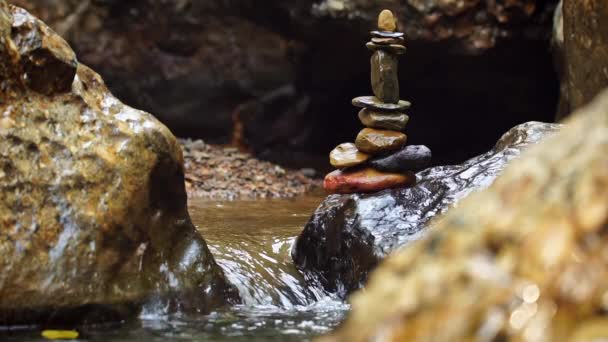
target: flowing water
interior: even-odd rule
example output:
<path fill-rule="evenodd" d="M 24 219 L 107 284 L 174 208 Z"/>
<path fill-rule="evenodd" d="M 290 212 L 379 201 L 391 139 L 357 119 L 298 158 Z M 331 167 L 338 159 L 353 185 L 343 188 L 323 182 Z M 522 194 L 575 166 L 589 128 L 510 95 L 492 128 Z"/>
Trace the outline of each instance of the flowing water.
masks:
<path fill-rule="evenodd" d="M 147 308 L 142 312 L 139 322 L 118 327 L 101 327 L 84 329 L 81 340 L 122 342 L 182 340 L 187 341 L 296 341 L 307 340 L 329 331 L 341 321 L 349 306 L 321 289 L 309 287 L 295 268 L 290 256 L 291 246 L 311 214 L 322 200 L 321 196 L 308 196 L 293 199 L 220 202 L 194 199 L 190 201 L 190 213 L 193 221 L 205 238 L 216 260 L 224 271 L 230 282 L 236 286 L 243 300 L 243 304 L 213 313 L 207 316 L 182 318 L 161 316 L 154 308 Z M 28 332 L 5 338 L 8 341 L 44 341 L 37 332 Z"/>

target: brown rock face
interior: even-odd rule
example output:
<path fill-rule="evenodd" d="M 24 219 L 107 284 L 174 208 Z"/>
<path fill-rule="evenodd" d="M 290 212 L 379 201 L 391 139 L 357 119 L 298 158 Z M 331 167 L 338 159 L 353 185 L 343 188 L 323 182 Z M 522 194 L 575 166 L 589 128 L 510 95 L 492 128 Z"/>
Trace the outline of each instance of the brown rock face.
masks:
<path fill-rule="evenodd" d="M 166 302 L 170 310 L 205 312 L 235 296 L 208 250 L 205 242 L 192 225 L 187 212 L 181 149 L 171 132 L 151 115 L 124 105 L 109 93 L 100 76 L 78 62 L 67 43 L 40 21 L 22 9 L 10 6 L 0 0 L 0 152 L 0 315 L 0 324 L 87 322 L 124 319 L 137 312 L 142 303 L 154 297 Z"/>
<path fill-rule="evenodd" d="M 563 42 L 565 69 L 565 80 L 567 88 L 567 100 L 571 109 L 576 109 L 592 100 L 601 90 L 608 86 L 608 24 L 608 2 L 601 0 L 589 0 L 585 1 L 565 0 L 563 4 Z"/>
<path fill-rule="evenodd" d="M 361 169 L 363 170 L 351 171 L 346 171 L 336 170 L 328 174 L 324 180 L 324 189 L 329 192 L 343 194 L 358 193 L 373 192 L 391 188 L 413 185 L 416 181 L 416 177 L 414 173 L 399 174 L 393 173 L 384 173 L 371 168 Z"/>
<path fill-rule="evenodd" d="M 353 311 L 345 325 L 328 340 L 345 341 L 383 340 L 388 341 L 591 341 L 606 337 L 606 295 L 608 288 L 608 136 L 608 92 L 604 92 L 591 104 L 575 113 L 560 132 L 527 151 L 509 166 L 490 188 L 470 196 L 434 223 L 433 234 L 386 259 L 372 276 L 365 292 L 353 297 Z"/>

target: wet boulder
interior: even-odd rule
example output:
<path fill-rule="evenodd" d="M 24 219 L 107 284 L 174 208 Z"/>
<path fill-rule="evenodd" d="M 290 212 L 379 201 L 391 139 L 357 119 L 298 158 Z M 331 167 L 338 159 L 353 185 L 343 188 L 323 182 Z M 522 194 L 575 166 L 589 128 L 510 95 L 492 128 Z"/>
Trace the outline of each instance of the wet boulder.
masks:
<path fill-rule="evenodd" d="M 419 241 L 387 258 L 372 275 L 365 292 L 360 292 L 352 298 L 353 310 L 343 326 L 328 341 L 604 341 L 608 335 L 607 301 L 608 279 L 608 92 L 604 91 L 597 100 L 575 112 L 560 132 L 530 149 L 508 166 L 491 187 L 464 200 L 435 222 L 434 230 L 426 239 Z"/>
<path fill-rule="evenodd" d="M 0 0 L 0 291 L 0 325 L 27 324 L 94 323 L 132 318 L 147 301 L 160 301 L 169 311 L 204 312 L 237 298 L 191 221 L 187 212 L 182 153 L 179 145 L 170 131 L 150 114 L 124 105 L 109 92 L 100 76 L 79 62 L 67 43 L 43 23 L 24 10 Z"/>
<path fill-rule="evenodd" d="M 317 209 L 298 238 L 292 251 L 292 256 L 296 265 L 312 281 L 321 283 L 326 289 L 337 292 L 343 296 L 359 288 L 366 282 L 369 272 L 387 255 L 399 247 L 406 245 L 426 235 L 429 229 L 429 221 L 469 194 L 489 186 L 511 160 L 519 156 L 520 152 L 558 129 L 559 125 L 534 122 L 530 122 L 513 127 L 500 139 L 492 150 L 458 165 L 433 167 L 415 174 L 418 181 L 414 187 L 393 189 L 372 194 L 330 195 Z"/>

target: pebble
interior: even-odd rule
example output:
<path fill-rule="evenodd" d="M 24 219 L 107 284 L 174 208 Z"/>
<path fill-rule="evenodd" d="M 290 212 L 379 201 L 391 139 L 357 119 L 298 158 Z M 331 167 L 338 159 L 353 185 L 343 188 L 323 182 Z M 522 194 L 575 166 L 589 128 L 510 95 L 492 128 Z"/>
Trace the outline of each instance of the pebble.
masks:
<path fill-rule="evenodd" d="M 392 151 L 400 149 L 407 141 L 407 137 L 405 134 L 398 132 L 386 130 L 381 130 L 370 128 L 364 128 L 359 133 L 356 139 L 355 144 L 358 150 L 364 153 L 375 155 L 380 153 Z"/>
<path fill-rule="evenodd" d="M 383 38 L 400 38 L 404 37 L 404 33 L 402 32 L 379 31 L 378 31 L 372 31 L 371 33 L 372 37 Z"/>
<path fill-rule="evenodd" d="M 405 128 L 409 120 L 409 116 L 403 113 L 389 113 L 376 111 L 372 109 L 365 108 L 360 111 L 358 115 L 361 122 L 364 126 L 371 128 L 386 129 L 396 131 L 403 131 Z"/>
<path fill-rule="evenodd" d="M 328 192 L 333 193 L 344 194 L 362 192 L 374 192 L 386 189 L 405 186 L 413 186 L 416 182 L 416 176 L 412 173 L 399 174 L 393 173 L 384 173 L 371 168 L 364 168 L 366 169 L 348 171 L 340 170 L 333 171 L 326 176 L 323 183 L 324 189 Z"/>
<path fill-rule="evenodd" d="M 407 101 L 403 100 L 398 101 L 398 103 L 385 103 L 380 100 L 374 96 L 362 96 L 353 99 L 352 104 L 357 107 L 364 108 L 369 108 L 378 110 L 383 111 L 402 111 L 411 107 L 411 103 Z"/>
<path fill-rule="evenodd" d="M 345 143 L 338 145 L 335 149 L 330 152 L 330 161 L 331 165 L 337 168 L 343 168 L 355 166 L 363 163 L 368 160 L 370 156 L 364 153 L 360 152 L 357 148 L 355 144 L 351 143 Z"/>
<path fill-rule="evenodd" d="M 367 48 L 372 51 L 384 50 L 398 55 L 405 54 L 407 49 L 404 45 L 399 44 L 383 45 L 375 44 L 371 42 L 367 42 L 366 45 Z"/>
<path fill-rule="evenodd" d="M 377 98 L 386 103 L 399 103 L 398 61 L 397 56 L 386 51 L 382 50 L 379 50 L 374 52 L 371 58 L 371 83 L 373 91 Z"/>
<path fill-rule="evenodd" d="M 378 170 L 386 172 L 408 172 L 406 171 L 416 172 L 426 168 L 430 165 L 432 154 L 430 149 L 423 145 L 410 145 L 390 155 L 376 158 L 369 161 L 370 166 Z"/>
<path fill-rule="evenodd" d="M 387 31 L 392 32 L 396 30 L 396 20 L 393 14 L 390 10 L 384 10 L 380 12 L 378 19 L 378 28 L 382 31 Z"/>
<path fill-rule="evenodd" d="M 402 38 L 377 38 L 375 37 L 371 39 L 371 41 L 372 43 L 380 45 L 403 44 L 404 43 L 404 39 Z"/>
<path fill-rule="evenodd" d="M 189 197 L 205 198 L 217 200 L 251 199 L 260 198 L 281 198 L 292 197 L 306 193 L 321 186 L 320 181 L 310 178 L 315 170 L 305 170 L 297 171 L 287 169 L 272 163 L 259 160 L 248 154 L 231 147 L 224 148 L 207 144 L 200 140 L 180 139 L 183 148 L 186 188 Z"/>

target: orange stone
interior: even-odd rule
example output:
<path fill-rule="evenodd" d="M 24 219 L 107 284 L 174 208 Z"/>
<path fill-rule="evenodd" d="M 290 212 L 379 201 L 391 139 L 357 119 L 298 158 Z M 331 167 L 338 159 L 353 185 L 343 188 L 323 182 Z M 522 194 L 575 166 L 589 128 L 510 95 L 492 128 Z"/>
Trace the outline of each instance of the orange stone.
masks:
<path fill-rule="evenodd" d="M 372 168 L 360 169 L 362 170 L 348 171 L 337 170 L 327 174 L 324 180 L 324 188 L 327 192 L 334 193 L 345 194 L 363 192 L 374 192 L 386 189 L 398 187 L 413 186 L 416 181 L 416 177 L 414 173 L 396 174 L 398 173 L 386 173 L 378 171 Z"/>

